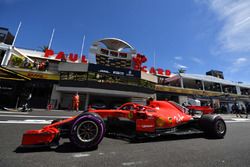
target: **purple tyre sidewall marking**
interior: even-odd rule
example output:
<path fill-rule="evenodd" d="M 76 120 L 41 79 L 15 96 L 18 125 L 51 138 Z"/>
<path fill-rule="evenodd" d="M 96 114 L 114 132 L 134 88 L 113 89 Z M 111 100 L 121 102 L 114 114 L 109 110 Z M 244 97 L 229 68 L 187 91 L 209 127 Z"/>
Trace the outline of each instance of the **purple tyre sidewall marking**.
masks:
<path fill-rule="evenodd" d="M 90 145 L 90 147 L 93 146 L 98 145 L 100 143 L 104 136 L 104 128 L 102 120 L 99 119 L 101 118 L 96 118 L 96 116 L 92 115 L 88 114 L 90 115 L 85 115 L 76 120 L 72 127 L 71 134 L 74 133 L 74 128 L 76 124 L 80 121 L 84 119 L 89 119 L 95 122 L 95 123 L 98 122 L 98 128 L 99 126 L 101 127 L 100 130 L 100 134 L 99 136 L 98 134 L 99 138 L 97 141 Z M 73 138 L 74 141 L 77 139 Z"/>

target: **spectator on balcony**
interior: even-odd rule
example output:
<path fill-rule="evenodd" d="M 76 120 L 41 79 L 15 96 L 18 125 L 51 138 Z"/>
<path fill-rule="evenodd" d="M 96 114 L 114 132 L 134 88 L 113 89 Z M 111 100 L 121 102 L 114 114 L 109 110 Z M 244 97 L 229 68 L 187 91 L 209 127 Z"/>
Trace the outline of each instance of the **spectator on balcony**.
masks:
<path fill-rule="evenodd" d="M 45 65 L 45 71 L 48 71 L 49 65 L 49 60 L 46 60 Z"/>
<path fill-rule="evenodd" d="M 41 62 L 39 62 L 38 66 L 38 70 L 43 71 L 44 71 L 45 66 L 45 62 L 43 61 Z"/>
<path fill-rule="evenodd" d="M 36 58 L 33 63 L 33 68 L 37 70 L 38 68 L 39 63 L 38 62 Z"/>
<path fill-rule="evenodd" d="M 23 63 L 23 67 L 26 68 L 29 66 L 28 58 L 25 58 Z"/>

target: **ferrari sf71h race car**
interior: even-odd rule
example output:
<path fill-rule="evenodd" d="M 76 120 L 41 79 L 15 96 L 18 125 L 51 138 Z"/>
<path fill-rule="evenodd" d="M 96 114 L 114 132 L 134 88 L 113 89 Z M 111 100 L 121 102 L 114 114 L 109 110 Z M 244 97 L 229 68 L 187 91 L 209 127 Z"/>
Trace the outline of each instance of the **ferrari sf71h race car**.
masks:
<path fill-rule="evenodd" d="M 69 138 L 70 141 L 79 148 L 86 149 L 97 147 L 102 140 L 105 134 L 120 134 L 126 136 L 130 136 L 130 138 L 134 140 L 143 137 L 155 137 L 168 134 L 177 134 L 181 132 L 186 132 L 195 131 L 204 132 L 208 135 L 214 138 L 223 138 L 226 133 L 226 125 L 223 119 L 218 115 L 208 114 L 204 114 L 200 116 L 188 114 L 184 108 L 176 103 L 169 101 L 151 101 L 149 105 L 146 106 L 134 103 L 127 103 L 115 110 L 90 110 L 88 111 L 64 120 L 54 120 L 50 125 L 46 126 L 39 130 L 29 130 L 24 133 L 22 141 L 22 146 L 47 146 L 59 144 L 59 138 Z"/>

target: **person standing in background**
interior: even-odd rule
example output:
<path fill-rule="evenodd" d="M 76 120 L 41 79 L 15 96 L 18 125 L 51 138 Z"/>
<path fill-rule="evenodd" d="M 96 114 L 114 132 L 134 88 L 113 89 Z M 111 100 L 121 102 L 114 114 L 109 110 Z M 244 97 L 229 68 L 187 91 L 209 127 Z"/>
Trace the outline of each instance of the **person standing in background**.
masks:
<path fill-rule="evenodd" d="M 245 108 L 243 104 L 241 104 L 241 108 L 240 113 L 245 114 L 246 112 Z"/>
<path fill-rule="evenodd" d="M 232 106 L 232 112 L 236 114 L 236 117 L 238 117 L 238 114 L 242 119 L 241 113 L 240 115 L 240 111 L 237 103 L 235 102 Z"/>
<path fill-rule="evenodd" d="M 77 91 L 76 93 L 73 97 L 73 110 L 76 110 L 78 113 L 79 107 L 79 105 L 80 99 Z"/>
<path fill-rule="evenodd" d="M 45 63 L 45 71 L 48 71 L 49 67 L 49 60 L 46 60 Z"/>
<path fill-rule="evenodd" d="M 246 118 L 248 118 L 248 114 L 250 111 L 250 104 L 249 102 L 246 106 Z"/>

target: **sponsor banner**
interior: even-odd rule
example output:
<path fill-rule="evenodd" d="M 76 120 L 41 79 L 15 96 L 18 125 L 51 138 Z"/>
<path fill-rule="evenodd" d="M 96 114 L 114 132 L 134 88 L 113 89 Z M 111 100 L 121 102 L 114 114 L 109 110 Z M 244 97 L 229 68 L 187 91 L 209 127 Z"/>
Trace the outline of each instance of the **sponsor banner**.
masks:
<path fill-rule="evenodd" d="M 220 96 L 224 94 L 220 92 L 202 91 L 204 90 L 185 89 L 187 88 L 183 89 L 184 88 L 171 87 L 156 85 L 156 89 L 157 91 L 170 92 L 182 94 L 193 94 L 205 96 Z M 231 95 L 234 96 L 236 95 Z"/>
<path fill-rule="evenodd" d="M 19 71 L 19 73 L 26 76 L 30 78 L 36 79 L 40 79 L 53 80 L 59 80 L 59 75 L 57 74 L 53 74 L 39 73 L 33 72 Z"/>
<path fill-rule="evenodd" d="M 88 71 L 91 72 L 106 73 L 106 74 L 115 75 L 130 77 L 135 77 L 139 78 L 141 77 L 141 73 L 142 72 L 133 70 L 127 69 L 125 69 L 110 67 L 97 64 L 89 64 Z"/>
<path fill-rule="evenodd" d="M 0 90 L 5 90 L 10 91 L 14 89 L 12 87 L 4 86 L 0 85 Z"/>

